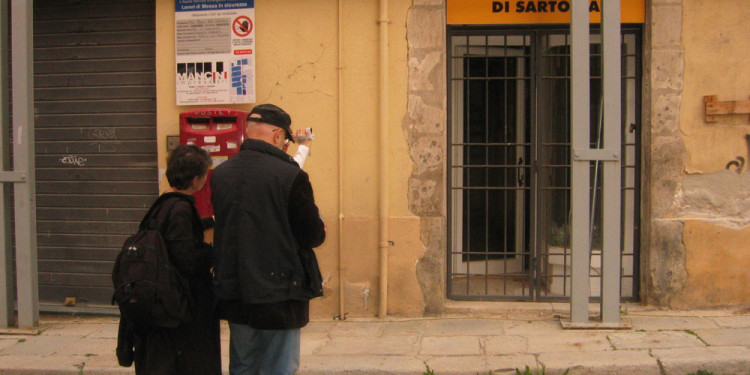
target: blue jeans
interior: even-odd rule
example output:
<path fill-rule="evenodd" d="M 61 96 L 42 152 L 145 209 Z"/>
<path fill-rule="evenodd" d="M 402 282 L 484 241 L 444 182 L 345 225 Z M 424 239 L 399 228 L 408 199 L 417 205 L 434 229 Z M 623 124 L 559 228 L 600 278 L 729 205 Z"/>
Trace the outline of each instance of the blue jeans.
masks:
<path fill-rule="evenodd" d="M 230 357 L 229 369 L 231 375 L 291 375 L 299 368 L 300 360 L 300 341 L 301 329 L 281 330 L 256 330 L 247 325 L 241 324 L 229 323 L 230 333 Z"/>

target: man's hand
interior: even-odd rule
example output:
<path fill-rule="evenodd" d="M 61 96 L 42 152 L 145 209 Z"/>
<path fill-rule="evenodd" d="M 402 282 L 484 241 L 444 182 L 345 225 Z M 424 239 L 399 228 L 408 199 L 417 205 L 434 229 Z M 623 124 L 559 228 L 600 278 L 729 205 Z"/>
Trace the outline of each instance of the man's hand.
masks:
<path fill-rule="evenodd" d="M 306 128 L 300 128 L 298 129 L 297 129 L 295 137 L 299 145 L 304 145 L 308 147 L 310 147 L 311 139 L 311 135 L 307 132 Z"/>

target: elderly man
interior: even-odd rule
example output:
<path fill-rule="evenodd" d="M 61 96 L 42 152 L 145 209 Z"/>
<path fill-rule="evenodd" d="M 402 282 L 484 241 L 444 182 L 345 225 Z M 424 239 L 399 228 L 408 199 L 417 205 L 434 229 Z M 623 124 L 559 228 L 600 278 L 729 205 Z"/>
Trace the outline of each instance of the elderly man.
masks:
<path fill-rule="evenodd" d="M 293 374 L 299 366 L 300 348 L 300 329 L 309 322 L 309 300 L 321 295 L 320 275 L 312 248 L 319 246 L 325 240 L 325 227 L 315 203 L 309 177 L 283 149 L 287 141 L 293 141 L 290 115 L 272 103 L 255 106 L 247 118 L 246 138 L 238 154 L 215 168 L 211 180 L 212 200 L 216 221 L 214 243 L 217 256 L 215 271 L 215 294 L 218 299 L 217 309 L 220 317 L 230 322 L 230 371 L 231 375 L 264 374 Z"/>

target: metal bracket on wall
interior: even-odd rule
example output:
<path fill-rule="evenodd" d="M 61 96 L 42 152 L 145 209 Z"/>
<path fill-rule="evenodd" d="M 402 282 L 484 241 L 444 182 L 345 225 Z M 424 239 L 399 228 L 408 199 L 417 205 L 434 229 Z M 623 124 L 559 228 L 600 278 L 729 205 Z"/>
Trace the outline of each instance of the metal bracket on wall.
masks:
<path fill-rule="evenodd" d="M 705 121 L 711 123 L 718 122 L 717 115 L 746 114 L 750 114 L 750 100 L 738 101 L 718 101 L 718 97 L 715 95 L 710 96 L 704 96 L 704 101 Z"/>
<path fill-rule="evenodd" d="M 25 172 L 13 171 L 0 171 L 0 183 L 9 182 L 16 182 L 20 183 L 22 182 L 26 182 L 27 176 Z"/>
<path fill-rule="evenodd" d="M 174 150 L 179 144 L 180 140 L 180 136 L 178 135 L 167 135 L 166 140 L 167 138 L 167 151 L 170 152 Z"/>

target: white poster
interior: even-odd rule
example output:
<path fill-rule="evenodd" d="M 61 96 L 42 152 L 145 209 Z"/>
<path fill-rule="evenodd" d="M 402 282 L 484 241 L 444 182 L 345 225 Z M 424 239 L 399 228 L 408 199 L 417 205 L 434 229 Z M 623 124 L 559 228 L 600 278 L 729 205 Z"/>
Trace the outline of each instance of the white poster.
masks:
<path fill-rule="evenodd" d="M 175 27 L 176 83 L 176 105 L 196 105 L 250 103 L 255 103 L 255 36 L 254 0 L 176 0 Z"/>

